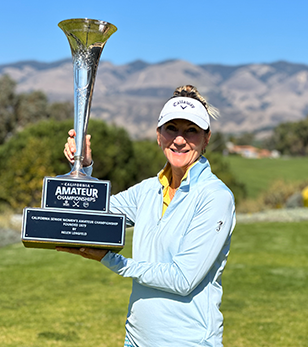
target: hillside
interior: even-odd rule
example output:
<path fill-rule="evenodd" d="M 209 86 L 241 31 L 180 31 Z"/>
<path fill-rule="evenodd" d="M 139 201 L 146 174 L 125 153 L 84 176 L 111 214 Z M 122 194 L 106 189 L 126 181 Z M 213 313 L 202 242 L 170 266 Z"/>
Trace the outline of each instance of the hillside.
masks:
<path fill-rule="evenodd" d="M 172 93 L 175 87 L 184 84 L 192 84 L 197 86 L 201 93 L 207 97 L 210 103 L 219 108 L 222 116 L 219 120 L 212 123 L 213 130 L 219 130 L 226 133 L 235 133 L 249 131 L 264 133 L 281 122 L 300 120 L 308 114 L 308 66 L 304 65 L 285 62 L 277 62 L 269 64 L 251 64 L 235 66 L 215 65 L 194 65 L 186 61 L 172 60 L 154 64 L 138 61 L 118 66 L 102 60 L 99 66 L 94 93 L 92 108 L 92 116 L 126 127 L 132 136 L 137 138 L 154 137 L 157 117 L 164 102 Z M 0 75 L 8 74 L 18 83 L 17 92 L 26 92 L 39 89 L 45 92 L 51 101 L 73 101 L 73 75 L 71 59 L 49 63 L 28 61 L 0 66 Z"/>

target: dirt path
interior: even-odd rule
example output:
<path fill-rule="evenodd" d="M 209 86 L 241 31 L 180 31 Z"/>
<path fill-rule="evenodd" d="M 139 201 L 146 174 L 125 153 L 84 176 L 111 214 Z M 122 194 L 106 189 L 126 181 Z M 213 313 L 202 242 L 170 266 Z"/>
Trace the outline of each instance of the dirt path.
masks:
<path fill-rule="evenodd" d="M 284 209 L 268 210 L 256 213 L 250 214 L 237 214 L 237 223 L 242 223 L 265 222 L 298 222 L 308 220 L 308 208 L 297 208 L 291 209 Z"/>
<path fill-rule="evenodd" d="M 237 214 L 237 224 L 244 223 L 267 222 L 297 222 L 304 221 L 308 220 L 308 208 L 296 208 L 292 209 L 286 209 L 268 210 L 261 212 L 250 214 Z M 20 242 L 20 236 L 21 232 L 17 228 L 13 229 L 4 228 L 0 226 L 0 247 L 3 247 L 7 245 Z M 19 221 L 19 216 L 15 216 L 17 220 L 17 224 Z"/>
<path fill-rule="evenodd" d="M 3 247 L 7 245 L 20 242 L 21 238 L 20 233 L 15 230 L 9 229 L 5 229 L 0 227 L 0 247 Z"/>

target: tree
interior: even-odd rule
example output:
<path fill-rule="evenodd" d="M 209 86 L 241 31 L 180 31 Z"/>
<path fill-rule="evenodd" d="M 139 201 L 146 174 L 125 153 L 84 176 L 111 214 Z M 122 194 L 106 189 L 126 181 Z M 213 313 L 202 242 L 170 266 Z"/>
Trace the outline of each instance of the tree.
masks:
<path fill-rule="evenodd" d="M 56 102 L 48 105 L 47 111 L 48 117 L 48 118 L 53 119 L 60 121 L 68 119 L 73 119 L 74 113 L 74 107 L 73 103 L 69 102 Z"/>
<path fill-rule="evenodd" d="M 10 160 L 9 165 L 6 165 L 6 169 L 5 174 L 1 174 L 0 198 L 7 203 L 14 209 L 21 208 L 27 206 L 40 206 L 40 202 L 42 190 L 42 179 L 46 176 L 54 176 L 55 174 L 50 156 L 51 156 L 51 152 L 44 149 L 48 146 L 46 139 L 41 140 L 41 139 L 34 137 L 30 137 L 27 142 L 26 146 L 22 147 L 20 151 L 16 151 Z"/>
<path fill-rule="evenodd" d="M 253 143 L 255 139 L 255 134 L 246 132 L 240 135 L 241 136 L 236 137 L 234 143 L 237 145 L 253 145 Z"/>
<path fill-rule="evenodd" d="M 20 94 L 18 97 L 18 101 L 16 107 L 16 113 L 17 125 L 19 128 L 23 128 L 27 125 L 38 121 L 43 119 L 47 119 L 48 115 L 47 111 L 48 105 L 48 101 L 47 97 L 43 92 L 39 91 L 32 91 L 34 92 Z"/>
<path fill-rule="evenodd" d="M 15 93 L 16 83 L 7 75 L 3 75 L 0 79 L 0 144 L 4 142 L 7 137 L 12 133 L 16 123 L 15 110 L 17 99 Z"/>
<path fill-rule="evenodd" d="M 207 149 L 210 152 L 216 152 L 223 153 L 223 152 L 226 147 L 226 140 L 224 135 L 220 132 L 216 132 L 211 135 L 211 138 L 208 146 Z"/>
<path fill-rule="evenodd" d="M 17 84 L 7 75 L 0 77 L 0 144 L 4 143 L 9 138 L 18 131 L 22 130 L 27 125 L 46 119 L 53 119 L 58 120 L 73 119 L 73 104 L 69 102 L 62 102 L 50 103 L 46 95 L 40 91 L 33 91 L 28 93 L 16 94 L 15 89 Z"/>
<path fill-rule="evenodd" d="M 63 156 L 63 145 L 67 136 L 67 128 L 71 127 L 71 122 L 64 124 L 53 121 L 44 121 L 27 127 L 22 131 L 14 135 L 0 147 L 0 159 L 3 169 L 0 173 L 0 178 L 1 182 L 0 189 L 0 201 L 10 206 L 14 209 L 20 209 L 26 206 L 32 207 L 40 205 L 40 199 L 41 195 L 43 178 L 47 176 L 64 173 L 68 168 L 67 162 Z"/>
<path fill-rule="evenodd" d="M 88 132 L 92 136 L 91 141 L 92 152 L 95 163 L 93 174 L 96 177 L 103 180 L 111 180 L 112 192 L 114 193 L 127 188 L 134 182 L 135 171 L 134 160 L 134 153 L 133 144 L 128 134 L 125 129 L 114 126 L 107 125 L 105 122 L 91 119 L 89 123 Z"/>
<path fill-rule="evenodd" d="M 212 172 L 226 184 L 230 188 L 234 195 L 237 202 L 247 197 L 247 193 L 246 189 L 245 184 L 238 181 L 235 176 L 231 171 L 229 164 L 225 161 L 222 155 L 218 153 L 212 153 L 210 152 L 205 155 L 209 161 L 211 166 Z"/>
<path fill-rule="evenodd" d="M 135 163 L 136 169 L 136 182 L 139 182 L 149 177 L 154 176 L 162 169 L 166 162 L 166 158 L 161 149 L 158 145 L 156 141 L 144 140 L 142 141 L 135 141 L 134 144 Z"/>
<path fill-rule="evenodd" d="M 60 121 L 50 120 L 45 120 L 29 126 L 16 134 L 0 147 L 0 160 L 4 169 L 0 173 L 0 200 L 3 204 L 7 204 L 16 209 L 20 209 L 26 206 L 40 206 L 42 184 L 44 176 L 53 176 L 67 173 L 71 170 L 63 153 L 68 130 L 73 127 L 73 120 Z M 113 194 L 127 188 L 135 183 L 140 167 L 136 158 L 133 143 L 124 129 L 113 126 L 109 126 L 102 121 L 90 120 L 89 127 L 89 132 L 93 136 L 91 140 L 95 162 L 93 176 L 103 180 L 111 181 Z"/>
<path fill-rule="evenodd" d="M 298 122 L 289 122 L 283 123 L 277 126 L 274 130 L 272 138 L 270 140 L 271 145 L 276 149 L 283 154 L 288 155 L 308 155 L 308 115 L 305 119 Z"/>

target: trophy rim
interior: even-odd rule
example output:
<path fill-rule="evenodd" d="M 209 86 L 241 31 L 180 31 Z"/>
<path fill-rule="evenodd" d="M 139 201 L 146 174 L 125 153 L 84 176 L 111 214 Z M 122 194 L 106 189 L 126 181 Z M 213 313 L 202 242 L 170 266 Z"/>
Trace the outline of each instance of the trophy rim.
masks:
<path fill-rule="evenodd" d="M 58 24 L 58 25 L 62 30 L 67 24 L 78 23 L 85 24 L 89 24 L 98 25 L 96 26 L 102 25 L 107 26 L 113 29 L 113 33 L 119 29 L 113 24 L 109 22 L 97 19 L 85 18 L 71 18 L 73 19 L 68 19 L 60 21 Z"/>

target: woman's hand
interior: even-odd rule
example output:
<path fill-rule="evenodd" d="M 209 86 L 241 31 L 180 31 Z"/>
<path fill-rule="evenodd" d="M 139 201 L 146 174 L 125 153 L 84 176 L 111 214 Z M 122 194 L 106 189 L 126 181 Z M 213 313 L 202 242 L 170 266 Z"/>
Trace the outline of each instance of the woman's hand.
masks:
<path fill-rule="evenodd" d="M 74 153 L 76 152 L 76 148 L 75 139 L 76 133 L 74 129 L 70 129 L 68 133 L 69 136 L 65 145 L 64 150 L 64 154 L 68 160 L 71 164 L 74 164 Z M 92 162 L 91 145 L 91 135 L 86 135 L 85 141 L 84 158 L 82 163 L 84 167 L 90 166 Z"/>
<path fill-rule="evenodd" d="M 62 247 L 56 247 L 57 252 L 58 251 L 70 253 L 78 255 L 80 255 L 85 258 L 95 260 L 100 262 L 103 257 L 105 256 L 108 251 L 109 250 L 94 248 L 88 248 L 82 247 L 82 248 Z"/>

